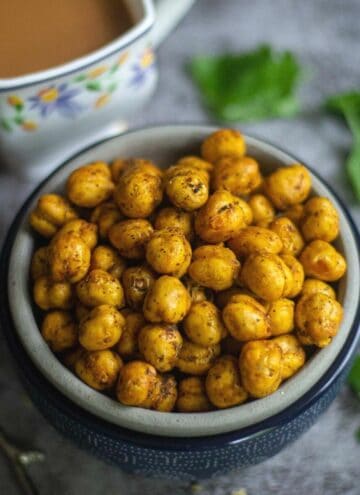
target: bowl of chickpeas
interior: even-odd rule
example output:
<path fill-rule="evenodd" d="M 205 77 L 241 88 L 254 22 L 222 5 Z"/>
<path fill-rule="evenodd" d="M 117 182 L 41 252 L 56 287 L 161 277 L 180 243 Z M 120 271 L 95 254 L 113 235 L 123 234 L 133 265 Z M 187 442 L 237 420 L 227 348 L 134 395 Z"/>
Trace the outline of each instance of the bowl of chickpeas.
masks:
<path fill-rule="evenodd" d="M 345 378 L 359 338 L 359 244 L 357 231 L 344 205 L 314 171 L 289 154 L 268 143 L 235 130 L 191 125 L 169 125 L 136 130 L 96 143 L 65 162 L 34 191 L 17 216 L 9 232 L 2 254 L 1 322 L 3 330 L 32 399 L 54 426 L 82 447 L 129 472 L 150 476 L 190 480 L 215 476 L 266 460 L 307 430 L 333 400 Z"/>

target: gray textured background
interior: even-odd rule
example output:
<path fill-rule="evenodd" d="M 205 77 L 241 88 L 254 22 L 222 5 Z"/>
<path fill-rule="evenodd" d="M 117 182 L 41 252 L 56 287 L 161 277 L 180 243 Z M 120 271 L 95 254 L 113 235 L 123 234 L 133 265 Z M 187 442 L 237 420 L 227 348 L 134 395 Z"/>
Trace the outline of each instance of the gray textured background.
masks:
<path fill-rule="evenodd" d="M 351 208 L 358 224 L 360 223 L 360 207 L 355 205 L 342 170 L 344 160 L 350 141 L 349 133 L 340 122 L 320 112 L 318 108 L 326 94 L 354 87 L 360 87 L 360 0 L 199 0 L 185 20 L 159 50 L 160 82 L 156 95 L 146 109 L 131 122 L 131 127 L 160 122 L 211 122 L 210 117 L 200 106 L 197 94 L 183 69 L 184 63 L 191 54 L 250 49 L 260 42 L 270 42 L 279 49 L 292 49 L 311 70 L 311 78 L 303 84 L 301 95 L 304 107 L 303 115 L 290 121 L 277 120 L 242 126 L 244 130 L 255 133 L 287 148 L 317 169 L 334 187 Z M 337 399 L 316 425 L 292 446 L 263 464 L 217 480 L 201 483 L 198 494 L 228 495 L 244 487 L 249 495 L 304 495 L 360 495 L 360 446 L 353 437 L 360 424 L 360 404 L 348 390 L 344 389 Z M 44 466 L 33 467 L 31 471 L 42 495 L 76 495 L 80 493 L 88 495 L 160 495 L 193 493 L 186 483 L 145 480 L 125 475 L 80 451 L 54 431 L 34 408 L 23 391 L 4 345 L 0 340 L 0 423 L 12 436 L 44 450 L 48 456 Z M 0 173 L 0 237 L 17 209 L 33 186 Z M 0 495 L 12 495 L 19 494 L 6 464 L 0 455 Z"/>

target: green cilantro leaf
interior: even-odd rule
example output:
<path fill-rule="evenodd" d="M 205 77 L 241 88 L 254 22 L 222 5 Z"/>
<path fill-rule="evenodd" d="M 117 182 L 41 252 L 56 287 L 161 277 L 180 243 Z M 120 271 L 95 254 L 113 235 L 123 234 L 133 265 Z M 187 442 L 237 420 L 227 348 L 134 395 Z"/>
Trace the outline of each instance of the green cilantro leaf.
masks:
<path fill-rule="evenodd" d="M 348 377 L 348 382 L 353 391 L 360 397 L 360 355 L 356 357 L 356 358 L 353 365 Z"/>
<path fill-rule="evenodd" d="M 193 79 L 197 85 L 205 104 L 219 119 L 231 121 L 250 121 L 273 117 L 291 117 L 299 111 L 299 105 L 294 93 L 296 87 L 300 79 L 301 69 L 294 55 L 289 52 L 275 52 L 269 45 L 264 45 L 251 52 L 236 54 L 225 54 L 218 56 L 200 56 L 193 58 L 190 64 L 190 71 Z"/>

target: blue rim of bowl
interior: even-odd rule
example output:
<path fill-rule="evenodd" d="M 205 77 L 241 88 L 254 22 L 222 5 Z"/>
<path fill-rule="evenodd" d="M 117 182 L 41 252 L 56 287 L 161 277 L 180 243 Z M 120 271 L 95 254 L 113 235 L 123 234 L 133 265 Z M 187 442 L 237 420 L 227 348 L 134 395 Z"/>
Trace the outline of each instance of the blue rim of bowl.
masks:
<path fill-rule="evenodd" d="M 20 223 L 27 212 L 29 204 L 48 180 L 75 158 L 99 145 L 116 138 L 159 126 L 145 126 L 99 140 L 83 149 L 70 157 L 60 165 L 36 187 L 26 200 L 16 215 L 9 229 L 2 248 L 0 263 L 0 324 L 15 360 L 28 381 L 35 382 L 39 390 L 45 391 L 45 395 L 61 411 L 88 428 L 111 439 L 132 444 L 144 448 L 159 450 L 178 451 L 191 449 L 196 450 L 203 450 L 228 445 L 235 445 L 248 439 L 285 424 L 299 415 L 314 404 L 339 377 L 346 369 L 354 355 L 360 338 L 360 296 L 354 320 L 344 345 L 331 366 L 315 385 L 292 404 L 279 413 L 258 423 L 227 433 L 202 437 L 165 437 L 141 433 L 114 425 L 86 411 L 73 403 L 45 379 L 37 369 L 25 351 L 18 338 L 12 320 L 10 312 L 7 291 L 7 285 L 9 262 L 12 245 Z M 325 185 L 338 201 L 349 224 L 355 240 L 358 250 L 360 250 L 360 236 L 355 223 L 344 203 L 329 185 L 308 165 L 283 148 L 262 138 L 255 137 L 263 142 L 272 146 L 294 158 L 297 162 L 302 163 Z M 164 124 L 160 127 L 191 125 L 195 127 L 204 127 L 199 124 Z"/>

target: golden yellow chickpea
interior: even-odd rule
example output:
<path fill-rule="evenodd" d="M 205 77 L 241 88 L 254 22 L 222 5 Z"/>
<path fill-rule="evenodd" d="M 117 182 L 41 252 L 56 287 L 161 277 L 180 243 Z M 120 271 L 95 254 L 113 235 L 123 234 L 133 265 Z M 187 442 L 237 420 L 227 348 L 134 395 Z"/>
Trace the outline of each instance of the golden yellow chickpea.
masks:
<path fill-rule="evenodd" d="M 197 344 L 207 347 L 218 343 L 226 336 L 227 331 L 222 321 L 220 310 L 215 305 L 208 301 L 200 301 L 202 302 L 193 303 L 188 313 L 183 322 L 184 330 L 189 340 Z"/>
<path fill-rule="evenodd" d="M 103 239 L 107 238 L 109 230 L 112 226 L 120 221 L 124 218 L 117 206 L 114 202 L 108 201 L 99 205 L 93 210 L 90 218 L 91 222 L 97 224 L 99 236 Z"/>
<path fill-rule="evenodd" d="M 206 347 L 200 345 L 186 340 L 184 340 L 176 365 L 179 370 L 184 373 L 194 375 L 202 375 L 206 374 L 221 351 L 220 345 L 218 344 Z"/>
<path fill-rule="evenodd" d="M 201 148 L 201 154 L 204 159 L 210 162 L 215 163 L 220 157 L 229 156 L 241 157 L 245 155 L 246 149 L 246 145 L 244 137 L 239 131 L 232 129 L 221 129 L 214 132 L 207 137 L 203 142 Z"/>
<path fill-rule="evenodd" d="M 311 177 L 307 169 L 303 165 L 295 164 L 291 166 L 281 167 L 277 169 L 271 174 L 265 178 L 264 185 L 264 189 L 265 193 L 278 210 L 284 210 L 296 204 L 301 203 L 308 197 L 311 189 Z"/>
<path fill-rule="evenodd" d="M 203 241 L 211 243 L 217 243 L 225 241 L 234 236 L 239 230 L 247 225 L 246 219 L 243 210 L 242 203 L 246 203 L 229 192 L 224 190 L 217 190 L 209 198 L 207 202 L 197 213 L 195 220 L 195 231 Z M 246 208 L 250 208 L 246 204 Z"/>
<path fill-rule="evenodd" d="M 90 270 L 96 269 L 100 269 L 108 272 L 116 278 L 120 278 L 124 271 L 126 267 L 126 263 L 125 262 L 112 247 L 104 245 L 99 245 L 92 251 L 90 266 Z"/>
<path fill-rule="evenodd" d="M 282 248 L 281 253 L 296 256 L 298 256 L 302 250 L 304 246 L 304 241 L 300 232 L 294 223 L 288 218 L 283 216 L 275 219 L 269 226 L 269 228 L 278 235 L 281 240 L 282 244 Z"/>
<path fill-rule="evenodd" d="M 242 229 L 233 237 L 228 242 L 228 246 L 237 256 L 244 257 L 254 253 L 268 253 L 277 254 L 283 249 L 283 245 L 282 241 L 277 233 L 263 227 L 253 226 L 249 226 Z"/>
<path fill-rule="evenodd" d="M 251 397 L 257 398 L 261 398 L 271 394 L 277 390 L 282 380 L 282 351 L 280 346 L 273 340 L 258 340 L 247 342 L 243 347 L 239 359 L 239 366 L 242 385 L 247 391 Z"/>
<path fill-rule="evenodd" d="M 217 292 L 215 297 L 215 301 L 217 306 L 220 310 L 224 309 L 227 304 L 229 303 L 232 296 L 237 295 L 245 295 L 249 296 L 254 297 L 254 294 L 253 294 L 248 290 L 244 288 L 236 287 L 230 287 L 232 288 L 226 290 Z"/>
<path fill-rule="evenodd" d="M 145 255 L 145 246 L 153 233 L 153 227 L 149 221 L 139 218 L 141 219 L 135 219 L 125 220 L 113 225 L 109 230 L 108 234 L 110 242 L 119 252 L 124 257 L 130 259 L 142 259 Z"/>
<path fill-rule="evenodd" d="M 231 407 L 241 404 L 248 398 L 248 394 L 241 384 L 239 369 L 237 360 L 235 357 L 228 355 L 223 355 L 215 361 L 215 362 L 208 372 L 205 383 L 206 391 L 208 397 L 213 405 L 220 409 Z"/>
<path fill-rule="evenodd" d="M 317 293 L 322 293 L 331 298 L 336 299 L 336 294 L 334 289 L 328 284 L 320 280 L 311 278 L 308 278 L 304 281 L 300 295 L 305 296 L 311 295 Z"/>
<path fill-rule="evenodd" d="M 240 341 L 246 341 L 266 338 L 271 336 L 271 331 L 265 308 L 255 299 L 249 296 L 239 294 L 241 295 L 233 295 L 228 303 L 223 310 L 222 314 L 225 325 L 232 337 Z"/>
<path fill-rule="evenodd" d="M 272 204 L 265 195 L 261 194 L 254 194 L 249 197 L 248 204 L 252 210 L 253 218 L 253 223 L 255 226 L 266 227 L 272 222 L 275 217 L 275 212 L 274 208 Z"/>
<path fill-rule="evenodd" d="M 182 280 L 185 286 L 191 297 L 192 303 L 204 301 L 213 301 L 213 294 L 211 290 L 207 288 L 200 285 L 196 282 L 187 276 Z"/>
<path fill-rule="evenodd" d="M 157 167 L 153 162 L 147 159 L 139 158 L 125 158 L 127 159 L 117 158 L 111 165 L 111 171 L 114 182 L 118 182 L 119 179 L 122 173 L 126 170 L 127 172 L 137 170 L 135 171 L 141 170 L 152 175 L 162 177 L 162 170 Z"/>
<path fill-rule="evenodd" d="M 119 341 L 116 346 L 116 350 L 122 357 L 127 358 L 134 358 L 138 353 L 138 335 L 142 327 L 146 326 L 146 323 L 142 313 L 134 312 L 130 312 L 123 315 L 125 319 L 125 326 Z"/>
<path fill-rule="evenodd" d="M 94 163 L 83 166 L 73 171 L 68 178 L 66 186 L 67 195 L 71 202 L 80 207 L 93 208 L 105 201 L 112 195 L 114 188 L 114 184 L 112 181 L 110 167 L 104 162 L 99 162 Z"/>
<path fill-rule="evenodd" d="M 48 254 L 49 256 L 48 250 L 48 246 L 44 246 L 37 249 L 33 254 L 31 262 L 30 270 L 31 276 L 33 280 L 41 276 L 48 275 L 49 271 Z"/>
<path fill-rule="evenodd" d="M 298 260 L 298 259 L 291 255 L 287 254 L 280 254 L 280 257 L 282 260 L 290 270 L 292 274 L 292 285 L 291 289 L 287 291 L 287 297 L 292 298 L 296 297 L 301 291 L 303 286 L 304 280 L 304 270 L 302 264 Z"/>
<path fill-rule="evenodd" d="M 306 355 L 304 350 L 299 341 L 295 335 L 282 335 L 272 340 L 279 345 L 282 351 L 282 379 L 284 380 L 289 378 L 295 374 L 305 363 L 306 359 Z"/>
<path fill-rule="evenodd" d="M 112 179 L 116 184 L 120 176 L 128 164 L 128 159 L 118 158 L 111 163 L 110 167 Z"/>
<path fill-rule="evenodd" d="M 189 310 L 191 303 L 191 298 L 185 287 L 180 280 L 173 276 L 163 275 L 156 280 L 149 289 L 145 298 L 143 309 L 144 315 L 147 320 L 154 323 L 165 322 L 165 323 L 174 324 L 182 320 Z"/>
<path fill-rule="evenodd" d="M 176 164 L 179 165 L 205 171 L 211 174 L 214 169 L 214 165 L 208 161 L 204 160 L 197 156 L 189 155 L 190 156 L 185 156 L 178 160 Z"/>
<path fill-rule="evenodd" d="M 339 233 L 339 217 L 336 209 L 328 198 L 316 196 L 310 199 L 304 204 L 304 212 L 300 222 L 301 230 L 306 241 L 321 240 L 331 242 L 336 239 Z"/>
<path fill-rule="evenodd" d="M 83 351 L 83 352 L 75 363 L 75 372 L 80 379 L 93 389 L 98 390 L 104 390 L 112 388 L 115 384 L 118 378 L 123 363 L 120 357 L 114 352 L 108 349 L 104 350 L 94 351 Z"/>
<path fill-rule="evenodd" d="M 229 249 L 219 245 L 208 245 L 199 247 L 193 251 L 193 260 L 189 267 L 188 272 L 189 276 L 196 282 L 202 286 L 218 291 L 230 288 L 233 284 L 239 271 L 240 264 L 233 252 Z"/>
<path fill-rule="evenodd" d="M 97 230 L 97 225 L 93 223 L 88 222 L 82 219 L 75 219 L 68 222 L 57 232 L 56 237 L 65 234 L 70 233 L 76 235 L 82 239 L 89 248 L 91 250 L 96 246 L 98 241 Z"/>
<path fill-rule="evenodd" d="M 175 365 L 180 352 L 183 340 L 179 331 L 176 327 L 162 324 L 154 324 L 150 325 L 147 325 L 142 328 L 138 336 L 138 344 L 139 350 L 143 357 L 159 371 L 164 372 L 170 371 Z"/>
<path fill-rule="evenodd" d="M 346 262 L 343 256 L 330 244 L 325 241 L 319 240 L 314 240 L 306 246 L 301 254 L 299 259 L 303 266 L 306 276 L 316 278 L 328 282 L 338 281 L 344 274 L 346 270 Z"/>
<path fill-rule="evenodd" d="M 33 288 L 33 295 L 35 303 L 43 310 L 56 309 L 70 309 L 74 303 L 73 290 L 71 284 L 67 282 L 54 282 L 50 276 L 40 276 L 35 280 Z"/>
<path fill-rule="evenodd" d="M 209 411 L 213 408 L 206 394 L 204 378 L 196 376 L 192 376 L 180 380 L 178 388 L 178 395 L 176 405 L 176 410 L 183 413 L 198 412 L 205 412 Z"/>
<path fill-rule="evenodd" d="M 295 204 L 282 212 L 282 215 L 288 218 L 297 226 L 299 226 L 301 220 L 304 212 L 304 205 L 302 204 Z"/>
<path fill-rule="evenodd" d="M 168 228 L 175 229 L 179 230 L 189 241 L 192 241 L 194 237 L 193 222 L 193 217 L 191 213 L 182 210 L 178 208 L 172 207 L 167 207 L 159 210 L 157 214 L 155 219 L 154 224 L 155 229 L 159 230 Z"/>
<path fill-rule="evenodd" d="M 270 327 L 271 336 L 276 336 L 286 334 L 291 332 L 294 328 L 294 315 L 295 303 L 291 300 L 286 298 L 282 298 L 277 300 L 266 303 L 265 306 Z"/>
<path fill-rule="evenodd" d="M 69 312 L 57 310 L 56 311 L 52 311 L 46 314 L 41 325 L 41 333 L 44 339 L 48 344 L 52 351 L 56 352 L 60 352 L 73 347 L 78 343 L 78 329 Z"/>
<path fill-rule="evenodd" d="M 258 189 L 263 180 L 259 168 L 258 162 L 253 158 L 246 156 L 241 157 L 231 156 L 225 156 L 217 160 L 213 175 L 212 185 L 213 189 L 224 189 L 236 196 L 248 195 L 255 190 Z"/>
<path fill-rule="evenodd" d="M 47 238 L 52 237 L 62 225 L 71 220 L 77 218 L 77 214 L 68 201 L 62 196 L 55 194 L 46 194 L 40 197 L 34 210 L 31 212 L 29 220 L 32 228 L 41 235 Z"/>
<path fill-rule="evenodd" d="M 94 308 L 80 321 L 79 330 L 79 343 L 87 350 L 92 351 L 101 350 L 113 347 L 119 340 L 125 326 L 125 320 L 122 314 L 113 306 L 107 304 L 103 304 Z"/>
<path fill-rule="evenodd" d="M 319 347 L 324 347 L 331 343 L 333 337 L 337 334 L 343 315 L 343 309 L 340 303 L 334 299 L 322 293 L 318 292 L 311 295 L 302 296 L 297 303 L 295 309 L 295 322 L 297 331 L 297 335 L 300 341 L 304 345 L 315 345 Z"/>
<path fill-rule="evenodd" d="M 190 264 L 192 252 L 190 244 L 184 235 L 177 230 L 169 229 L 162 229 L 153 233 L 146 246 L 145 256 L 148 263 L 155 271 L 161 274 L 169 274 L 180 278 L 185 274 Z"/>
<path fill-rule="evenodd" d="M 52 240 L 49 246 L 49 267 L 51 276 L 55 282 L 66 282 L 75 283 L 84 278 L 89 269 L 90 265 L 91 251 L 85 241 L 81 239 L 78 235 L 68 232 L 60 235 L 56 235 Z"/>
<path fill-rule="evenodd" d="M 157 373 L 155 368 L 152 365 L 142 361 L 132 361 L 123 365 L 120 371 L 119 378 L 116 389 L 116 395 L 119 402 L 129 406 L 134 406 L 150 408 L 153 403 L 156 396 Z"/>
<path fill-rule="evenodd" d="M 122 278 L 122 283 L 127 304 L 129 307 L 136 309 L 142 308 L 145 297 L 150 287 L 153 283 L 155 279 L 153 272 L 145 266 L 135 266 L 127 268 L 123 273 Z"/>
<path fill-rule="evenodd" d="M 209 179 L 207 171 L 180 165 L 176 165 L 167 169 L 165 176 L 165 189 L 167 196 L 172 204 L 177 207 L 189 212 L 196 210 L 203 206 L 207 201 L 209 194 Z"/>
<path fill-rule="evenodd" d="M 177 397 L 177 383 L 175 378 L 171 375 L 166 375 L 162 376 L 158 376 L 155 388 L 155 396 L 151 408 L 157 411 L 164 412 L 171 412 L 174 408 L 176 403 Z"/>
<path fill-rule="evenodd" d="M 81 303 L 86 306 L 93 307 L 105 304 L 109 304 L 119 308 L 123 307 L 125 302 L 123 289 L 118 279 L 109 273 L 99 269 L 94 269 L 89 272 L 86 277 L 77 284 L 76 291 L 77 296 Z"/>

